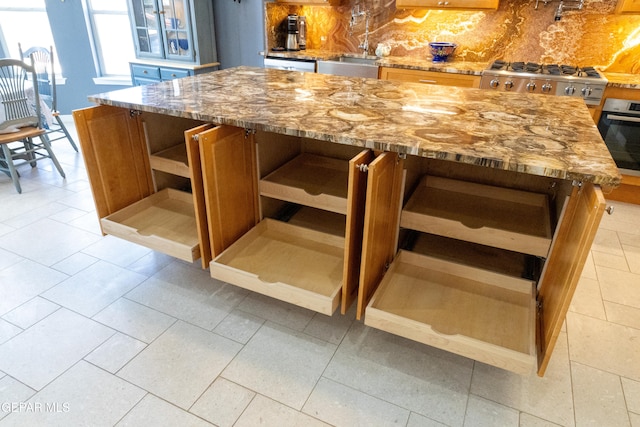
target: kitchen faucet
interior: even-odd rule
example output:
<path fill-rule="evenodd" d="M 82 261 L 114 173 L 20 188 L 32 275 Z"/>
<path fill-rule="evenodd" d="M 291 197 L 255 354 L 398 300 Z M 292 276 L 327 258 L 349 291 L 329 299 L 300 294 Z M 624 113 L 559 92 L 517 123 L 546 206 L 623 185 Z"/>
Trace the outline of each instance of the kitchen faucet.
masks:
<path fill-rule="evenodd" d="M 565 10 L 581 10 L 584 6 L 584 0 L 564 0 L 560 0 L 554 16 L 554 20 L 557 21 L 561 20 L 562 14 Z M 533 8 L 537 9 L 540 1 L 545 5 L 555 0 L 536 0 L 535 7 Z M 565 1 L 570 1 L 568 2 L 574 3 L 569 5 L 565 4 Z"/>
<path fill-rule="evenodd" d="M 365 30 L 364 41 L 358 47 L 358 49 L 363 49 L 363 56 L 368 56 L 369 44 L 368 40 L 369 32 L 369 26 L 370 14 L 366 9 L 363 11 L 360 10 L 359 4 L 352 7 L 351 13 L 350 28 L 350 35 L 353 31 L 353 27 L 357 24 L 358 18 L 365 16 Z"/>

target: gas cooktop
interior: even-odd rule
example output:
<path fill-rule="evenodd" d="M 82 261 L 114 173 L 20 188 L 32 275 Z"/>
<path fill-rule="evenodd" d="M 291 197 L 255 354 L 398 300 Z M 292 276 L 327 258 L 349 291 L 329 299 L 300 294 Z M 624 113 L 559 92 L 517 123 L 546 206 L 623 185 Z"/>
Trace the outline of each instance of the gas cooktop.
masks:
<path fill-rule="evenodd" d="M 530 62 L 509 62 L 501 60 L 496 60 L 487 69 L 483 71 L 480 83 L 480 88 L 504 91 L 534 93 L 550 95 L 582 97 L 588 105 L 598 105 L 601 100 L 607 81 L 594 67 L 588 66 L 581 67 L 572 65 L 542 64 Z"/>
<path fill-rule="evenodd" d="M 570 77 L 574 77 L 590 79 L 603 79 L 603 77 L 594 67 L 590 66 L 579 67 L 574 65 L 542 64 L 530 62 L 508 62 L 501 60 L 497 60 L 492 63 L 487 71 L 494 72 L 502 72 L 499 74 L 512 74 L 516 75 L 525 74 L 530 74 L 561 78 Z"/>

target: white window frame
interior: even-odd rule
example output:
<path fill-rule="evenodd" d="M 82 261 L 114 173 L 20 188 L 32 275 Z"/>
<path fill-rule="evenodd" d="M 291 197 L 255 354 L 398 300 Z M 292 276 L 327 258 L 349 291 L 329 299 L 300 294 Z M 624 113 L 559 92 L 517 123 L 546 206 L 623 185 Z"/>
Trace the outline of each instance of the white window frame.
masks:
<path fill-rule="evenodd" d="M 97 77 L 93 78 L 94 84 L 109 85 L 132 85 L 130 73 L 114 75 L 104 73 L 103 58 L 100 52 L 100 40 L 96 28 L 94 17 L 96 15 L 123 15 L 127 17 L 127 21 L 129 20 L 128 9 L 128 1 L 127 4 L 127 10 L 123 11 L 107 11 L 103 10 L 93 11 L 90 0 L 82 0 L 82 3 L 85 15 L 85 19 L 93 56 L 96 73 Z M 126 31 L 131 31 L 131 26 L 127 25 Z M 131 44 L 133 50 L 133 40 L 130 36 Z"/>
<path fill-rule="evenodd" d="M 24 6 L 22 2 L 18 2 L 14 1 L 10 2 L 6 1 L 0 2 L 0 11 L 21 12 L 28 13 L 33 12 L 44 13 L 48 17 L 46 9 L 45 1 L 41 0 L 41 6 Z M 39 46 L 49 49 L 53 46 L 54 52 L 56 79 L 56 85 L 64 85 L 66 81 L 62 74 L 62 70 L 59 59 L 57 55 L 57 50 L 53 38 L 51 29 L 49 24 L 49 35 L 51 35 L 51 39 L 45 43 L 38 43 Z M 17 50 L 17 44 L 10 49 L 7 43 L 3 28 L 0 28 L 0 43 L 2 43 L 2 49 L 6 55 L 19 59 L 19 56 L 16 51 L 12 56 L 12 50 Z M 25 51 L 34 46 L 22 44 L 22 50 Z M 27 22 L 30 20 L 26 19 L 23 21 Z"/>

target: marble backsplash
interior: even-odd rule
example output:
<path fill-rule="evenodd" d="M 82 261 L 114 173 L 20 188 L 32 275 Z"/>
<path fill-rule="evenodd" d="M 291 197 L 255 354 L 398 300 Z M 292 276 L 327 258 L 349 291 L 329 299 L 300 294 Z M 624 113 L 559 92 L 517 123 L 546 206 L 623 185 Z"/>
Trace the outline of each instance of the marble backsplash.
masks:
<path fill-rule="evenodd" d="M 373 54 L 378 43 L 389 44 L 392 56 L 408 56 L 423 59 L 430 58 L 428 44 L 432 41 L 445 41 L 458 43 L 455 60 L 478 62 L 487 62 L 497 59 L 592 66 L 596 66 L 604 71 L 626 73 L 640 73 L 640 15 L 620 15 L 613 13 L 618 0 L 585 0 L 585 9 L 578 11 L 565 11 L 560 21 L 553 20 L 557 1 L 534 8 L 535 1 L 501 0 L 498 11 L 464 11 L 416 9 L 396 9 L 395 0 L 344 0 L 341 6 L 304 6 L 265 2 L 267 49 L 284 45 L 285 19 L 290 12 L 307 17 L 307 48 L 356 53 L 363 52 L 357 47 L 364 40 L 365 20 L 359 17 L 351 27 L 351 9 L 355 5 L 370 12 L 369 39 L 369 54 Z"/>

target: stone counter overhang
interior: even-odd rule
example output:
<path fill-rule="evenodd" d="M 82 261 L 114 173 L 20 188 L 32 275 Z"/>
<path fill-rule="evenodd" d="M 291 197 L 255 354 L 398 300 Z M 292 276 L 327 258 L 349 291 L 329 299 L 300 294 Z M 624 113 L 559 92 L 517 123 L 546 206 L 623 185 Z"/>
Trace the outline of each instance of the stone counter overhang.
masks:
<path fill-rule="evenodd" d="M 89 100 L 97 103 L 257 130 L 309 138 L 331 142 L 483 166 L 535 175 L 590 182 L 609 187 L 619 186 L 621 177 L 583 101 L 575 98 L 498 92 L 446 86 L 438 86 L 247 67 L 238 67 L 196 76 L 90 96 Z"/>
<path fill-rule="evenodd" d="M 441 72 L 453 74 L 481 75 L 483 70 L 486 70 L 489 66 L 489 62 L 469 62 L 452 60 L 447 62 L 434 62 L 429 59 L 422 59 L 411 57 L 401 57 L 389 56 L 385 57 L 367 56 L 365 57 L 375 61 L 375 65 L 383 67 L 406 69 L 425 71 Z M 290 52 L 286 51 L 272 51 L 266 54 L 267 57 L 284 59 L 308 61 L 329 60 L 334 60 L 341 56 L 356 57 L 364 57 L 360 54 L 335 52 L 317 49 Z"/>

